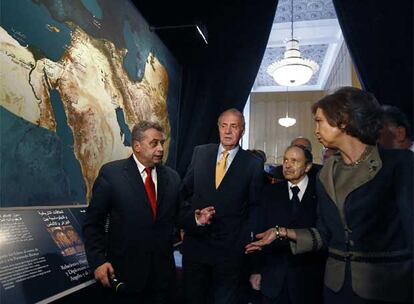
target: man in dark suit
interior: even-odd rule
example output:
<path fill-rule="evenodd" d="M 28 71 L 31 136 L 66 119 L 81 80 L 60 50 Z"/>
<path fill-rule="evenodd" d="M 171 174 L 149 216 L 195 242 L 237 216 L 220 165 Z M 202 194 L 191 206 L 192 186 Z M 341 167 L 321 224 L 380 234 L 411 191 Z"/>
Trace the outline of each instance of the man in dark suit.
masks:
<path fill-rule="evenodd" d="M 379 146 L 385 149 L 409 149 L 414 152 L 414 143 L 412 140 L 411 135 L 412 129 L 409 121 L 405 113 L 398 108 L 394 106 L 388 105 L 382 105 L 381 109 L 382 111 L 382 120 L 383 126 L 380 132 L 380 137 L 379 135 L 378 142 Z"/>
<path fill-rule="evenodd" d="M 173 228 L 179 207 L 179 197 L 180 179 L 178 174 L 170 168 L 161 164 L 165 138 L 162 127 L 156 122 L 143 121 L 134 126 L 132 131 L 133 153 L 128 159 L 111 162 L 103 166 L 94 184 L 91 201 L 87 211 L 83 231 L 88 262 L 97 280 L 105 287 L 111 287 L 118 292 L 108 292 L 108 301 L 112 303 L 169 303 L 175 276 L 175 269 L 172 244 Z M 197 211 L 196 217 L 200 223 L 207 224 L 211 215 L 207 210 Z M 115 286 L 110 285 L 113 277 L 124 284 Z"/>
<path fill-rule="evenodd" d="M 244 294 L 240 290 L 241 285 L 244 250 L 242 245 L 248 242 L 250 233 L 254 230 L 253 225 L 260 193 L 264 179 L 263 174 L 263 162 L 252 154 L 242 149 L 238 143 L 244 131 L 244 117 L 237 109 L 230 109 L 223 112 L 218 119 L 218 124 L 220 139 L 220 144 L 209 144 L 195 147 L 191 163 L 184 179 L 182 192 L 190 210 L 200 209 L 210 206 L 214 207 L 215 213 L 212 221 L 209 226 L 198 225 L 191 216 L 184 219 L 183 224 L 185 231 L 183 246 L 183 258 L 184 290 L 186 302 L 190 304 L 205 303 L 223 304 L 242 303 Z"/>
<path fill-rule="evenodd" d="M 312 146 L 311 141 L 307 138 L 300 136 L 295 138 L 291 141 L 290 145 L 300 145 L 304 147 L 312 153 Z M 283 181 L 285 178 L 283 174 L 283 165 L 279 165 L 275 167 L 268 173 L 277 181 L 275 182 L 278 182 Z M 312 166 L 309 172 L 307 173 L 309 178 L 313 180 L 315 180 L 317 174 L 322 167 L 322 165 L 318 164 L 312 164 Z"/>
<path fill-rule="evenodd" d="M 322 304 L 323 271 L 324 257 L 322 253 L 312 253 L 296 256 L 292 255 L 288 240 L 275 242 L 258 255 L 260 273 L 253 274 L 250 279 L 253 288 L 262 292 L 264 303 L 291 304 Z M 263 192 L 261 201 L 265 211 L 264 216 L 265 229 L 277 226 L 300 228 L 312 227 L 316 224 L 317 202 L 315 192 L 315 180 L 308 177 L 307 173 L 311 170 L 312 162 L 312 154 L 301 145 L 294 145 L 287 148 L 284 155 L 283 164 L 283 173 L 285 180 L 279 183 L 265 186 Z"/>

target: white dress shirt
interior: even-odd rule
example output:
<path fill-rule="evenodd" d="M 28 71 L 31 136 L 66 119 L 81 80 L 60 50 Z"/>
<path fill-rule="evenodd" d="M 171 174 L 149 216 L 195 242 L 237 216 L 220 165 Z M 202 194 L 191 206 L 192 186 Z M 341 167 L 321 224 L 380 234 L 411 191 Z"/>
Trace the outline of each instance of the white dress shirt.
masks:
<path fill-rule="evenodd" d="M 236 155 L 239 150 L 239 145 L 237 145 L 237 146 L 230 150 L 228 150 L 229 154 L 227 158 L 226 168 L 226 172 L 234 159 Z M 225 150 L 221 143 L 219 146 L 219 147 L 217 155 L 216 163 L 222 158 L 224 150 Z"/>
<path fill-rule="evenodd" d="M 305 175 L 305 177 L 297 184 L 296 185 L 288 181 L 289 199 L 291 200 L 293 196 L 293 194 L 291 188 L 291 187 L 298 186 L 300 190 L 298 193 L 299 200 L 301 201 L 303 197 L 305 191 L 307 187 L 309 179 L 307 175 Z"/>
<path fill-rule="evenodd" d="M 145 170 L 146 167 L 141 163 L 139 161 L 136 157 L 134 153 L 133 155 L 133 158 L 136 163 L 138 170 L 139 171 L 144 184 L 145 184 L 145 180 L 147 176 L 147 174 Z M 151 176 L 155 186 L 155 191 L 157 197 L 157 173 L 155 167 L 151 170 Z"/>

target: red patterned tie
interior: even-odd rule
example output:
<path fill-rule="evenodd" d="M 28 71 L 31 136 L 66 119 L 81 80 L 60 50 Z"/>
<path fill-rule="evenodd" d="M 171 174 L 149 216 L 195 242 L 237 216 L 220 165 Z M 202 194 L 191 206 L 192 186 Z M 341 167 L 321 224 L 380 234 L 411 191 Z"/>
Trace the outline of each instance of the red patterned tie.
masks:
<path fill-rule="evenodd" d="M 151 207 L 154 219 L 156 218 L 157 208 L 156 194 L 155 190 L 155 186 L 153 180 L 152 181 L 151 170 L 154 168 L 149 167 L 144 169 L 147 175 L 145 181 L 145 187 Z"/>

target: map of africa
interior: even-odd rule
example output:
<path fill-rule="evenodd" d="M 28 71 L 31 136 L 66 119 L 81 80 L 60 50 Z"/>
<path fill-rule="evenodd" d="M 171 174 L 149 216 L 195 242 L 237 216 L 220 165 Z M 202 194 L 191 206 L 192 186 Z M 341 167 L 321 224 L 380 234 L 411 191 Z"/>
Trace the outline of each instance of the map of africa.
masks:
<path fill-rule="evenodd" d="M 67 205 L 85 204 L 89 201 L 93 183 L 102 165 L 107 162 L 131 156 L 131 130 L 134 124 L 145 119 L 161 121 L 167 135 L 166 152 L 170 142 L 178 98 L 180 67 L 156 35 L 148 30 L 148 25 L 130 1 L 95 0 L 73 1 L 49 0 L 1 0 L 0 52 L 0 139 L 1 143 L 0 166 L 0 207 Z"/>

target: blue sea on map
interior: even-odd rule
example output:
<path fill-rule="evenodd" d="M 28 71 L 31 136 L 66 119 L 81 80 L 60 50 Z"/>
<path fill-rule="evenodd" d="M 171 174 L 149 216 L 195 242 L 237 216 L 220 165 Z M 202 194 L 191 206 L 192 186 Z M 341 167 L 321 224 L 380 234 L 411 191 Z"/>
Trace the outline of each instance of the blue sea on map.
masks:
<path fill-rule="evenodd" d="M 1 1 L 0 3 L 1 18 L 0 24 L 10 36 L 33 53 L 36 60 L 47 58 L 55 62 L 59 61 L 70 44 L 72 27 L 78 26 L 92 37 L 112 41 L 119 49 L 124 47 L 128 50 L 123 61 L 123 65 L 131 80 L 139 82 L 144 76 L 146 62 L 150 53 L 155 54 L 157 58 L 168 71 L 168 80 L 167 105 L 172 132 L 174 132 L 178 102 L 180 79 L 180 67 L 163 44 L 159 41 L 154 32 L 149 31 L 148 25 L 131 2 L 123 1 L 119 12 L 110 12 L 115 16 L 109 16 L 105 9 L 115 7 L 112 1 L 78 0 L 71 2 L 59 0 L 40 1 L 22 0 Z M 87 203 L 86 193 L 87 189 L 79 161 L 74 152 L 74 136 L 68 122 L 59 91 L 49 86 L 49 91 L 53 114 L 56 121 L 56 132 L 38 126 L 14 114 L 0 105 L 0 207 L 17 207 L 61 205 L 75 205 Z M 131 135 L 122 107 L 114 109 L 124 146 L 131 146 Z M 175 143 L 175 133 L 171 133 L 171 142 Z M 72 21 L 71 25 L 62 21 L 57 20 Z M 175 147 L 170 147 L 174 156 Z M 121 41 L 115 38 L 122 37 Z M 112 27 L 112 22 L 117 25 Z"/>

